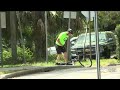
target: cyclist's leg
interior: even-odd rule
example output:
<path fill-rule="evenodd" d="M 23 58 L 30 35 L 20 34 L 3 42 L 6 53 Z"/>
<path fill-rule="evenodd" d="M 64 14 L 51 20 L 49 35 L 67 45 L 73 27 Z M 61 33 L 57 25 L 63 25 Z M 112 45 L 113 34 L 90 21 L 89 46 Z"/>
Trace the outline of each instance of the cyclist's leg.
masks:
<path fill-rule="evenodd" d="M 55 62 L 58 63 L 60 63 L 60 59 L 62 55 L 61 47 L 57 45 L 56 45 L 57 57 Z"/>
<path fill-rule="evenodd" d="M 68 55 L 66 51 L 65 47 L 63 47 L 63 51 L 64 57 L 65 65 L 72 65 L 72 63 L 69 63 L 68 60 Z"/>
<path fill-rule="evenodd" d="M 67 52 L 62 53 L 64 54 L 64 60 L 66 64 L 68 61 L 67 56 Z"/>
<path fill-rule="evenodd" d="M 63 54 L 64 62 L 67 63 L 68 62 L 66 49 L 64 45 L 61 50 L 62 50 Z"/>

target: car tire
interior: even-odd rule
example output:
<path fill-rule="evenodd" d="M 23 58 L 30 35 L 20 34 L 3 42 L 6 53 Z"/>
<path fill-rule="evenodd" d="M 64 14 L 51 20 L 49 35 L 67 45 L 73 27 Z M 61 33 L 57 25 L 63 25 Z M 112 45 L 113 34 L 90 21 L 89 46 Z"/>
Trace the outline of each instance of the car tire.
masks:
<path fill-rule="evenodd" d="M 107 50 L 106 51 L 105 58 L 108 59 L 109 59 L 111 54 L 110 49 L 109 49 Z"/>

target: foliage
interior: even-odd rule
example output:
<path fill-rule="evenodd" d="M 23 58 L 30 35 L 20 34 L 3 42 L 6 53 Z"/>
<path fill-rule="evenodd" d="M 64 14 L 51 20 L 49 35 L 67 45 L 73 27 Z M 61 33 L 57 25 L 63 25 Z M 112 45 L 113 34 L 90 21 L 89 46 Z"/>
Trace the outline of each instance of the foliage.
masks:
<path fill-rule="evenodd" d="M 3 56 L 3 61 L 7 61 L 10 57 L 11 59 L 11 55 L 10 48 L 7 49 L 3 48 L 3 54 L 2 52 Z"/>
<path fill-rule="evenodd" d="M 23 56 L 23 50 L 21 47 L 17 46 L 17 49 L 18 61 L 17 63 L 23 63 L 23 57 L 25 55 L 25 59 L 27 62 L 31 62 L 32 58 L 33 58 L 33 54 L 30 50 L 29 48 L 25 48 L 25 51 Z M 7 64 L 12 64 L 12 62 L 11 57 L 12 57 L 11 53 L 11 49 L 9 48 L 7 49 L 3 48 L 3 61 L 4 65 Z"/>
<path fill-rule="evenodd" d="M 49 12 L 48 15 L 48 46 L 51 47 L 49 46 L 54 46 L 55 41 L 56 37 L 60 32 L 67 31 L 68 27 L 68 25 L 69 19 L 64 18 L 63 15 L 63 11 L 56 11 L 56 14 L 54 15 Z M 83 25 L 84 20 L 85 22 L 85 17 L 82 15 L 80 11 L 77 11 L 77 15 L 76 19 L 71 19 L 71 27 L 74 31 L 74 36 L 75 36 L 79 35 L 82 31 L 84 26 Z"/>
<path fill-rule="evenodd" d="M 113 30 L 114 32 L 116 25 L 120 23 L 120 12 L 118 11 L 99 11 L 98 14 L 98 27 L 99 27 L 101 31 L 112 31 Z"/>
<path fill-rule="evenodd" d="M 115 32 L 117 36 L 117 46 L 116 50 L 118 59 L 120 60 L 120 24 L 116 26 L 115 31 Z"/>
<path fill-rule="evenodd" d="M 19 47 L 17 47 L 18 60 L 21 61 L 23 61 L 23 57 L 25 54 L 25 59 L 27 62 L 31 61 L 33 56 L 33 52 L 31 52 L 29 48 L 25 48 L 24 55 L 23 54 L 23 48 Z"/>
<path fill-rule="evenodd" d="M 44 11 L 19 11 L 20 21 L 22 30 L 22 34 L 25 41 L 25 46 L 29 51 L 26 52 L 32 51 L 31 52 L 31 53 L 38 54 L 38 56 L 43 57 L 43 56 L 45 57 L 45 33 L 43 28 L 42 31 L 40 25 L 45 24 L 44 15 Z M 49 10 L 48 13 L 48 47 L 53 46 L 54 46 L 56 37 L 60 32 L 65 31 L 68 29 L 68 19 L 63 18 L 63 11 L 56 11 L 56 14 L 52 14 Z M 98 27 L 100 31 L 115 31 L 115 28 L 117 24 L 120 24 L 120 11 L 98 11 Z M 8 20 L 11 17 L 7 14 L 9 14 L 9 10 L 6 14 L 7 18 L 6 17 L 7 21 L 7 29 L 2 29 L 2 33 L 3 47 L 3 52 L 5 55 L 3 56 L 4 58 L 5 63 L 8 63 L 8 58 L 10 62 L 11 57 L 11 49 L 10 51 L 11 46 L 10 41 L 11 43 L 10 36 L 11 38 L 10 30 L 10 26 L 9 24 L 10 20 Z M 85 30 L 84 28 L 86 24 L 86 19 L 84 15 L 82 15 L 81 11 L 75 11 L 77 12 L 77 16 L 76 19 L 71 19 L 71 27 L 74 31 L 74 35 L 72 36 L 77 36 L 81 33 L 86 31 Z M 20 32 L 19 28 L 17 28 L 17 29 L 17 45 L 21 46 L 20 39 L 21 41 Z M 21 49 L 16 51 L 20 51 L 18 56 L 18 60 L 22 62 L 22 57 L 23 59 L 22 53 L 22 49 L 17 47 L 17 49 Z M 94 28 L 93 21 L 91 21 L 91 29 L 93 32 Z M 29 61 L 30 57 L 33 57 L 30 53 L 30 56 L 27 54 L 26 54 L 27 56 L 25 57 L 29 59 L 26 61 Z M 41 19 L 43 23 L 39 23 L 39 20 Z M 116 50 L 119 50 L 119 39 L 118 42 L 118 49 Z M 119 38 L 119 33 L 118 35 L 118 40 Z M 42 55 L 43 53 L 44 55 Z M 37 53 L 34 53 L 35 52 Z"/>

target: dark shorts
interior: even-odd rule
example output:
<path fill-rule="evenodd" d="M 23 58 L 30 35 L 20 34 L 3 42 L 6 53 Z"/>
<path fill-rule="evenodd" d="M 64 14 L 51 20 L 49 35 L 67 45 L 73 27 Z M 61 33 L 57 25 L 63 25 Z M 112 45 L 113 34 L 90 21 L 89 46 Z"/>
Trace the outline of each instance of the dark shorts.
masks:
<path fill-rule="evenodd" d="M 65 46 L 60 46 L 56 45 L 56 50 L 58 55 L 59 54 L 66 52 L 66 50 Z"/>

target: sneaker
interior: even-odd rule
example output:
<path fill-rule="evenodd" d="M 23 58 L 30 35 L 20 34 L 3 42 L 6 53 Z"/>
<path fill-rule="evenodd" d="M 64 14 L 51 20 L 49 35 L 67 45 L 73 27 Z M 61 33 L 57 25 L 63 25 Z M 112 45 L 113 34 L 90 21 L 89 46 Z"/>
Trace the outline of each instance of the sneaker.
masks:
<path fill-rule="evenodd" d="M 66 65 L 66 63 L 56 63 L 56 65 Z"/>
<path fill-rule="evenodd" d="M 66 63 L 60 63 L 60 65 L 66 65 Z"/>
<path fill-rule="evenodd" d="M 66 63 L 66 65 L 74 65 L 71 63 Z"/>
<path fill-rule="evenodd" d="M 60 63 L 55 63 L 55 65 L 60 65 Z"/>

